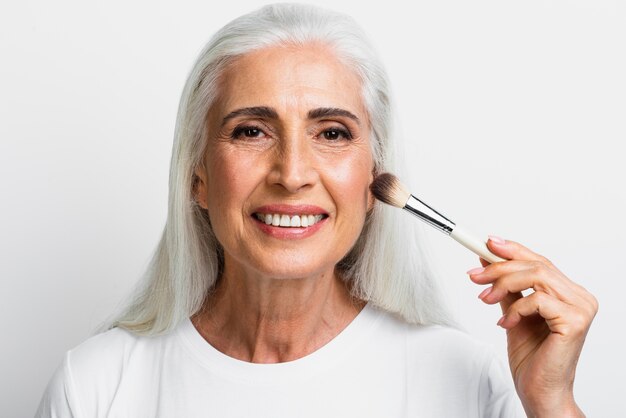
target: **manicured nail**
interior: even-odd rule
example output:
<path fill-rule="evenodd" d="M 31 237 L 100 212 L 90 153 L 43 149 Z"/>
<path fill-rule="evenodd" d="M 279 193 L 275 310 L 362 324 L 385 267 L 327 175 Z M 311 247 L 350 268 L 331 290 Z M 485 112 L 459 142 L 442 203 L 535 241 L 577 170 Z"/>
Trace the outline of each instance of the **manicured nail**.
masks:
<path fill-rule="evenodd" d="M 479 274 L 483 272 L 486 269 L 482 267 L 476 267 L 478 268 L 474 268 L 466 272 L 466 274 L 471 275 L 475 274 Z"/>
<path fill-rule="evenodd" d="M 489 239 L 494 243 L 499 245 L 503 245 L 506 244 L 505 240 L 497 236 L 489 235 Z"/>
<path fill-rule="evenodd" d="M 504 315 L 498 320 L 497 324 L 498 326 L 502 326 L 503 321 L 504 322 L 506 315 Z"/>
<path fill-rule="evenodd" d="M 478 296 L 479 299 L 483 299 L 485 297 L 489 294 L 490 294 L 493 289 L 493 286 L 490 286 L 482 291 Z"/>

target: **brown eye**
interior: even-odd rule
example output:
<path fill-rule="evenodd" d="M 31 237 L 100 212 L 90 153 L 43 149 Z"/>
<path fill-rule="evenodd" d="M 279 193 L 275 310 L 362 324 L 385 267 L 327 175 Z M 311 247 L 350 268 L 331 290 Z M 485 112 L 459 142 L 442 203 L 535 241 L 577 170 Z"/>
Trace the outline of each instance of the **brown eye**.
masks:
<path fill-rule="evenodd" d="M 264 136 L 264 132 L 260 129 L 256 127 L 252 126 L 244 126 L 235 128 L 231 135 L 232 139 L 245 138 L 259 138 Z"/>
<path fill-rule="evenodd" d="M 255 128 L 246 128 L 243 130 L 243 134 L 248 137 L 255 137 L 259 136 L 260 132 L 261 131 Z"/>
<path fill-rule="evenodd" d="M 350 134 L 347 130 L 336 128 L 331 128 L 333 129 L 328 129 L 323 132 L 323 135 L 326 140 L 334 141 L 343 139 L 346 140 L 352 139 Z"/>

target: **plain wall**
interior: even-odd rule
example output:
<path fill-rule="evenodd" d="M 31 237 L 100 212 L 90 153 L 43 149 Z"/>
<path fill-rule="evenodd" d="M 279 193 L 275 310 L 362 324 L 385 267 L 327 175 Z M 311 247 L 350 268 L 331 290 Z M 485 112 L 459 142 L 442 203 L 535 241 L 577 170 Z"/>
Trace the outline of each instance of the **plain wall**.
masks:
<path fill-rule="evenodd" d="M 607 417 L 623 415 L 625 326 L 625 251 L 624 142 L 626 138 L 626 12 L 622 1 L 421 1 L 409 3 L 326 0 L 318 3 L 351 14 L 366 28 L 388 67 L 401 123 L 397 136 L 408 139 L 412 177 L 403 179 L 413 192 L 437 209 L 474 230 L 516 240 L 551 259 L 567 275 L 591 291 L 600 300 L 600 310 L 591 329 L 579 363 L 575 390 L 578 403 L 590 416 Z M 162 230 L 166 215 L 168 169 L 177 105 L 184 81 L 195 57 L 213 32 L 235 17 L 260 6 L 262 2 L 154 1 L 36 1 L 0 5 L 0 311 L 2 320 L 0 352 L 0 414 L 4 417 L 32 417 L 46 384 L 65 351 L 82 342 L 127 294 L 146 266 Z M 465 272 L 478 264 L 477 257 L 437 231 L 423 229 L 452 307 L 469 333 L 493 345 L 502 357 L 506 356 L 505 331 L 495 325 L 501 308 L 484 304 L 476 298 L 481 288 L 470 282 Z"/>

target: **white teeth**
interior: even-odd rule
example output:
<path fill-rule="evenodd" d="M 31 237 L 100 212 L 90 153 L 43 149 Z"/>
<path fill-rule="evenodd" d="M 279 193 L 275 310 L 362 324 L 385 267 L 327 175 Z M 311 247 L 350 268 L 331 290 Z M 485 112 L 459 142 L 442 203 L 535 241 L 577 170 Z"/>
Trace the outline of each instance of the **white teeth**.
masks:
<path fill-rule="evenodd" d="M 323 219 L 324 215 L 297 215 L 291 216 L 284 214 L 269 214 L 255 213 L 255 217 L 262 222 L 268 225 L 284 227 L 308 227 L 312 226 Z"/>

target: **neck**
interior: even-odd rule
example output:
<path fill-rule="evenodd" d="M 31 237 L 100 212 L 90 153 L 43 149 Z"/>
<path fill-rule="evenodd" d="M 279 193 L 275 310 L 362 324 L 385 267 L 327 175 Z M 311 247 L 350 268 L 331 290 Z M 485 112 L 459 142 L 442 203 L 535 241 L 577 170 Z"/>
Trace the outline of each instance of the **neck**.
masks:
<path fill-rule="evenodd" d="M 312 277 L 292 279 L 276 279 L 226 268 L 215 290 L 207 300 L 202 311 L 191 319 L 202 336 L 214 347 L 225 354 L 241 360 L 256 363 L 275 363 L 295 360 L 316 351 L 335 337 L 352 321 L 364 306 L 364 302 L 352 299 L 343 281 L 332 270 Z"/>

